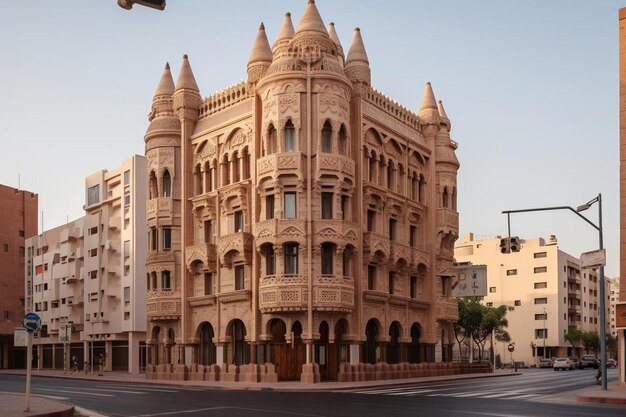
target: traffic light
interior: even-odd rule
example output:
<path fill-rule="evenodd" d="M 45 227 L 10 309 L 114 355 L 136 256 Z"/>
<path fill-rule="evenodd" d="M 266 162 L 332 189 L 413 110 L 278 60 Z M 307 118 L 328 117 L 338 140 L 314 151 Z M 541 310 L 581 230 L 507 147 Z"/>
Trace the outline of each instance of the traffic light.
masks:
<path fill-rule="evenodd" d="M 510 245 L 509 238 L 501 238 L 500 241 L 500 252 L 504 254 L 505 253 L 510 253 Z"/>
<path fill-rule="evenodd" d="M 118 5 L 125 9 L 130 10 L 133 6 L 135 4 L 160 10 L 164 10 L 166 5 L 166 0 L 118 0 Z"/>
<path fill-rule="evenodd" d="M 504 254 L 514 252 L 519 252 L 521 249 L 521 241 L 519 237 L 516 236 L 512 237 L 506 237 L 500 239 L 500 252 Z"/>

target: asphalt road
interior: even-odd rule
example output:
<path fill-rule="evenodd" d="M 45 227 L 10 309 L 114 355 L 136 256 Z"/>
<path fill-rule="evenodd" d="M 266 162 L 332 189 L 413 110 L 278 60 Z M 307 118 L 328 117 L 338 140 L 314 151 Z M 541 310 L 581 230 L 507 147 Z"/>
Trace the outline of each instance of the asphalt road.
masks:
<path fill-rule="evenodd" d="M 278 416 L 322 417 L 341 416 L 434 416 L 438 417 L 477 416 L 524 416 L 605 417 L 626 415 L 626 408 L 575 403 L 576 393 L 593 387 L 595 370 L 580 370 L 567 372 L 533 369 L 522 371 L 520 376 L 439 382 L 345 392 L 289 392 L 222 390 L 163 385 L 101 382 L 40 377 L 32 377 L 32 394 L 51 396 L 111 417 L 204 416 L 216 417 L 247 416 L 263 417 Z M 0 381 L 0 391 L 24 392 L 24 377 L 4 375 Z M 616 380 L 615 370 L 610 370 L 609 380 Z"/>

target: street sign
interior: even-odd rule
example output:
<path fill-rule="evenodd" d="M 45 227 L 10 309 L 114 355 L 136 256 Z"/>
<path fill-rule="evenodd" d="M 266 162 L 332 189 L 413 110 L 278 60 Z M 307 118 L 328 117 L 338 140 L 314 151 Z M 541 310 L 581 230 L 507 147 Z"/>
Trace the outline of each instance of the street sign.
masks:
<path fill-rule="evenodd" d="M 72 325 L 61 325 L 60 327 L 59 334 L 59 338 L 61 343 L 68 343 L 71 341 L 71 337 Z"/>
<path fill-rule="evenodd" d="M 456 267 L 456 274 L 457 280 L 452 287 L 452 296 L 456 297 L 475 296 L 487 296 L 487 265 L 462 265 Z"/>
<path fill-rule="evenodd" d="M 27 330 L 32 331 L 36 331 L 40 329 L 41 327 L 41 318 L 35 313 L 30 312 L 25 315 L 25 316 L 23 320 L 23 325 Z"/>
<path fill-rule="evenodd" d="M 580 261 L 582 268 L 595 268 L 606 265 L 606 249 L 597 250 L 586 252 L 581 254 Z"/>
<path fill-rule="evenodd" d="M 508 350 L 509 352 L 513 352 L 514 350 L 514 346 L 512 343 L 508 345 Z"/>
<path fill-rule="evenodd" d="M 19 328 L 15 328 L 14 333 L 14 346 L 17 347 L 27 347 L 27 335 L 28 331 L 25 327 L 21 327 Z"/>

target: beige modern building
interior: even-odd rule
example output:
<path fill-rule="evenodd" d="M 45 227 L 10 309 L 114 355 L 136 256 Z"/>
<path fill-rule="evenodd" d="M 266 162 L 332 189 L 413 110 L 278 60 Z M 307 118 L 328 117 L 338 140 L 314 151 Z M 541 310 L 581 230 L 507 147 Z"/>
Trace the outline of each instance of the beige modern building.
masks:
<path fill-rule="evenodd" d="M 38 195 L 31 192 L 10 187 L 0 184 L 0 313 L 0 369 L 11 368 L 24 368 L 26 364 L 26 349 L 14 346 L 14 331 L 16 327 L 21 327 L 25 312 L 24 285 L 23 277 L 25 272 L 25 238 L 37 234 L 37 223 Z"/>
<path fill-rule="evenodd" d="M 67 369 L 71 357 L 76 356 L 82 369 L 84 363 L 94 363 L 101 353 L 106 356 L 106 369 L 138 373 L 145 364 L 145 341 L 146 319 L 145 303 L 146 221 L 146 159 L 142 156 L 133 156 L 123 162 L 121 166 L 111 171 L 103 170 L 86 177 L 85 200 L 85 216 L 29 239 L 26 243 L 26 304 L 28 309 L 39 314 L 42 320 L 42 327 L 34 339 L 39 368 Z"/>
<path fill-rule="evenodd" d="M 615 278 L 608 278 L 607 281 L 610 289 L 607 293 L 609 298 L 608 299 L 610 306 L 610 312 L 607 318 L 607 322 L 609 326 L 611 336 L 617 337 L 618 332 L 616 324 L 616 306 L 619 301 L 620 285 L 620 281 L 619 276 Z"/>
<path fill-rule="evenodd" d="M 332 23 L 326 28 L 313 1 L 309 1 L 296 30 L 288 13 L 272 46 L 268 41 L 264 26 L 260 27 L 247 64 L 247 80 L 202 99 L 186 55 L 175 84 L 167 65 L 155 94 L 145 139 L 149 183 L 148 222 L 150 233 L 147 267 L 149 378 L 210 379 L 258 381 L 292 379 L 306 381 L 390 378 L 431 369 L 423 363 L 450 362 L 457 305 L 450 296 L 454 243 L 458 236 L 456 143 L 450 139 L 451 123 L 428 83 L 419 112 L 413 112 L 371 87 L 370 67 L 361 33 L 357 27 L 350 46 L 345 52 Z"/>
<path fill-rule="evenodd" d="M 521 240 L 521 251 L 511 253 L 501 253 L 501 237 L 475 240 L 472 233 L 466 233 L 455 249 L 455 257 L 458 262 L 471 262 L 476 265 L 487 265 L 488 294 L 483 301 L 490 306 L 508 305 L 515 308 L 506 314 L 509 322 L 508 331 L 515 345 L 514 360 L 533 366 L 541 357 L 579 356 L 585 353 L 582 346 L 574 347 L 563 338 L 570 328 L 599 332 L 599 275 L 596 271 L 581 268 L 579 259 L 559 249 L 556 237 L 552 235 L 547 242 L 542 238 Z M 496 342 L 496 351 L 505 363 L 511 360 L 506 344 Z"/>

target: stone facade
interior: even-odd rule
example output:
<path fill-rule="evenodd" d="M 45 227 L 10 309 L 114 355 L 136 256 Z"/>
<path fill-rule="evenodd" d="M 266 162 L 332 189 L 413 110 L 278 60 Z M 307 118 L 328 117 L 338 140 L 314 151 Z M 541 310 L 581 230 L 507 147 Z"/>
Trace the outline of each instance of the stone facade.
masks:
<path fill-rule="evenodd" d="M 618 20 L 619 24 L 619 87 L 620 152 L 620 265 L 619 284 L 620 292 L 618 296 L 619 302 L 622 306 L 617 308 L 621 314 L 626 315 L 626 277 L 626 162 L 626 7 L 619 10 Z M 626 327 L 616 327 L 618 337 L 618 362 L 620 367 L 619 374 L 619 380 L 620 384 L 626 384 L 626 343 Z"/>
<path fill-rule="evenodd" d="M 25 290 L 23 277 L 25 272 L 25 239 L 37 233 L 37 224 L 38 195 L 31 192 L 0 185 L 0 266 L 0 333 L 0 369 L 13 368 L 24 368 L 26 364 L 26 349 L 13 347 L 15 328 L 21 327 L 25 312 L 25 301 L 24 296 Z"/>
<path fill-rule="evenodd" d="M 145 140 L 149 184 L 148 225 L 151 237 L 147 263 L 148 373 L 149 378 L 207 379 L 263 381 L 296 379 L 301 381 L 374 379 L 461 371 L 440 362 L 451 362 L 454 322 L 457 318 L 456 301 L 450 297 L 454 243 L 458 235 L 456 143 L 450 139 L 451 123 L 428 83 L 419 113 L 413 112 L 371 87 L 369 62 L 358 27 L 346 56 L 331 22 L 327 30 L 313 1 L 309 2 L 296 30 L 288 13 L 272 48 L 261 24 L 247 67 L 247 79 L 202 100 L 186 55 L 175 85 L 168 64 L 155 93 Z M 171 246 L 164 248 L 161 238 L 165 229 L 171 230 Z"/>

